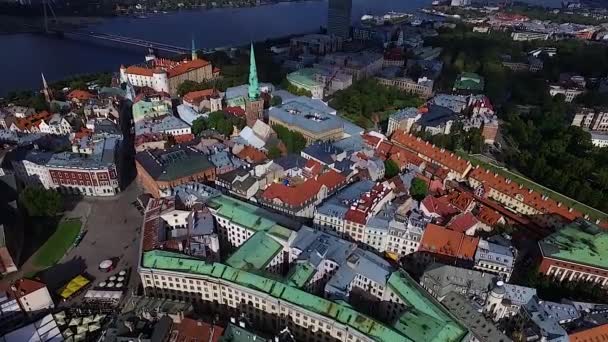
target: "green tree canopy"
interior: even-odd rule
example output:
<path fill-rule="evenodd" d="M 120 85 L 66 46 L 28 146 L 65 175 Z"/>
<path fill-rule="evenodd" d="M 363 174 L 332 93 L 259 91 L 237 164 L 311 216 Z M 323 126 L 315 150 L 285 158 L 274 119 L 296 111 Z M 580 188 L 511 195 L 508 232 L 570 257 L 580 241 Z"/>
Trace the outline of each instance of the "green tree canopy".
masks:
<path fill-rule="evenodd" d="M 56 190 L 47 190 L 41 187 L 32 186 L 28 186 L 19 194 L 19 202 L 26 210 L 29 216 L 34 217 L 47 217 L 51 218 L 54 217 L 62 211 L 63 205 L 62 197 Z"/>
<path fill-rule="evenodd" d="M 396 162 L 391 159 L 387 159 L 384 161 L 385 171 L 385 177 L 387 178 L 391 178 L 399 174 L 399 168 Z"/>
<path fill-rule="evenodd" d="M 426 182 L 418 178 L 414 178 L 412 181 L 409 192 L 411 197 L 418 201 L 420 201 L 426 197 L 428 193 L 428 186 Z"/>
<path fill-rule="evenodd" d="M 306 139 L 301 133 L 289 130 L 289 129 L 281 125 L 276 124 L 271 127 L 276 132 L 278 137 L 283 143 L 286 147 L 289 153 L 298 153 L 306 147 Z"/>

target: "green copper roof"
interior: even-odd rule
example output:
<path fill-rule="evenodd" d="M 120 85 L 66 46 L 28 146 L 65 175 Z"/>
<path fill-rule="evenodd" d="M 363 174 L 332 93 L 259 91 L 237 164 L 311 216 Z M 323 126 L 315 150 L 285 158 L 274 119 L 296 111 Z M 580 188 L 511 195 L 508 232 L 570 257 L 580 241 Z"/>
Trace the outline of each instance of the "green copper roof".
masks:
<path fill-rule="evenodd" d="M 426 335 L 422 330 L 427 329 L 423 322 L 414 324 L 413 320 L 419 315 L 424 320 L 431 320 L 435 318 L 419 312 L 415 306 L 411 308 L 411 317 L 398 327 L 399 331 L 394 328 L 385 325 L 344 305 L 321 298 L 281 282 L 218 263 L 209 264 L 203 261 L 190 258 L 181 254 L 155 250 L 143 253 L 142 267 L 177 271 L 197 275 L 209 276 L 263 292 L 275 298 L 293 304 L 342 323 L 380 342 L 409 341 L 419 341 L 415 338 Z M 455 341 L 460 340 L 462 334 L 448 334 L 449 328 L 445 328 L 434 334 L 435 339 L 426 339 L 430 341 L 440 341 L 439 337 L 445 337 L 444 341 Z M 433 311 L 427 307 L 425 311 Z M 451 325 L 450 321 L 444 324 Z M 433 323 L 433 329 L 437 329 Z M 414 291 L 416 287 L 409 290 Z"/>
<path fill-rule="evenodd" d="M 225 262 L 230 266 L 239 269 L 248 271 L 251 270 L 261 270 L 265 268 L 278 253 L 282 251 L 282 245 L 272 238 L 265 232 L 258 232 L 253 235 L 243 244 L 239 247 L 237 251 L 230 256 Z"/>
<path fill-rule="evenodd" d="M 256 99 L 260 96 L 260 92 L 257 73 L 257 69 L 254 50 L 253 44 L 252 42 L 250 53 L 250 61 L 249 82 L 248 95 L 250 99 Z"/>
<path fill-rule="evenodd" d="M 603 230 L 598 226 L 588 221 L 582 219 L 573 222 L 539 242 L 540 248 L 544 256 L 548 257 L 605 269 L 608 269 L 608 233 Z"/>
<path fill-rule="evenodd" d="M 288 74 L 286 79 L 295 86 L 302 87 L 308 89 L 315 87 L 322 86 L 322 84 L 316 81 L 314 76 L 317 71 L 313 68 L 305 68 L 298 70 Z"/>
<path fill-rule="evenodd" d="M 316 270 L 314 266 L 308 262 L 299 262 L 294 266 L 290 272 L 287 277 L 287 284 L 294 287 L 301 288 L 305 285 L 311 277 L 315 274 Z"/>
<path fill-rule="evenodd" d="M 388 285 L 405 303 L 407 307 L 415 309 L 407 311 L 399 317 L 398 321 L 394 324 L 394 328 L 416 341 L 459 341 L 466 335 L 467 330 L 456 321 L 446 310 L 421 288 L 404 271 L 400 270 L 391 274 L 388 281 Z"/>
<path fill-rule="evenodd" d="M 270 341 L 263 338 L 249 331 L 234 324 L 229 324 L 224 333 L 220 338 L 219 342 L 250 342 L 254 341 L 259 342 L 265 342 Z"/>
<path fill-rule="evenodd" d="M 454 85 L 454 89 L 461 90 L 466 90 L 483 91 L 484 87 L 484 78 L 474 73 L 461 73 L 458 77 Z"/>
<path fill-rule="evenodd" d="M 224 195 L 211 199 L 209 206 L 217 211 L 217 215 L 225 218 L 241 226 L 256 232 L 261 231 L 268 232 L 269 234 L 282 239 L 288 239 L 292 231 L 278 224 L 274 221 L 264 216 L 263 212 L 264 210 L 254 205 Z"/>

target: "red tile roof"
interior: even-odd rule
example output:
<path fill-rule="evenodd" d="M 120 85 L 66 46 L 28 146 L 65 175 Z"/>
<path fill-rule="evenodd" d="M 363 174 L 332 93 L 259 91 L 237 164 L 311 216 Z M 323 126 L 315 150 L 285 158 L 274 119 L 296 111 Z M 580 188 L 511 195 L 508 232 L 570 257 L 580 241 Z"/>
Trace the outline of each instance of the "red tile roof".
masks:
<path fill-rule="evenodd" d="M 184 95 L 183 100 L 185 102 L 189 102 L 187 103 L 198 105 L 204 100 L 218 96 L 219 96 L 219 94 L 217 90 L 212 88 L 213 89 L 208 89 L 197 91 L 190 92 Z"/>
<path fill-rule="evenodd" d="M 456 215 L 448 224 L 448 228 L 459 232 L 464 233 L 478 223 L 478 221 L 472 213 L 468 212 L 462 214 Z"/>
<path fill-rule="evenodd" d="M 470 208 L 471 204 L 475 203 L 472 195 L 468 193 L 459 191 L 454 191 L 445 196 L 445 197 L 449 203 L 461 211 L 465 211 Z"/>
<path fill-rule="evenodd" d="M 202 321 L 198 321 L 190 318 L 183 318 L 180 323 L 175 323 L 172 328 L 170 335 L 169 341 L 174 342 L 194 342 L 198 341 L 205 342 L 219 342 L 224 330 L 221 326 L 212 325 Z"/>
<path fill-rule="evenodd" d="M 522 202 L 531 207 L 543 213 L 550 214 L 557 214 L 569 220 L 573 220 L 584 215 L 580 212 L 570 208 L 548 197 L 530 189 L 525 188 L 519 184 L 483 168 L 477 167 L 470 172 L 468 176 L 473 179 L 481 183 L 487 188 L 492 188 L 512 198 L 521 198 Z"/>
<path fill-rule="evenodd" d="M 320 174 L 322 168 L 322 164 L 312 159 L 308 159 L 305 164 L 304 167 L 309 177 L 313 177 Z"/>
<path fill-rule="evenodd" d="M 477 214 L 477 217 L 479 221 L 490 226 L 493 226 L 499 223 L 500 219 L 504 217 L 503 216 L 494 210 L 484 205 L 481 205 Z"/>
<path fill-rule="evenodd" d="M 230 107 L 226 107 L 222 110 L 225 112 L 232 115 L 237 116 L 245 117 L 246 116 L 246 112 L 243 108 L 239 107 L 234 107 L 228 106 Z"/>
<path fill-rule="evenodd" d="M 16 299 L 30 294 L 43 288 L 46 288 L 46 284 L 41 282 L 25 278 L 22 278 L 13 283 L 9 289 L 9 293 L 11 297 Z"/>
<path fill-rule="evenodd" d="M 608 324 L 603 324 L 591 328 L 569 334 L 568 337 L 571 342 L 589 342 L 604 341 L 608 340 Z"/>
<path fill-rule="evenodd" d="M 332 192 L 346 183 L 347 179 L 346 177 L 339 173 L 334 170 L 331 170 L 319 175 L 317 179 L 318 182 L 326 186 L 328 190 L 328 192 Z"/>
<path fill-rule="evenodd" d="M 465 174 L 470 169 L 471 165 L 467 160 L 465 160 L 451 152 L 443 149 L 438 148 L 428 142 L 425 141 L 401 130 L 397 130 L 391 137 L 391 141 L 398 145 L 402 146 L 441 165 L 442 166 L 455 171 L 461 174 Z"/>
<path fill-rule="evenodd" d="M 374 209 L 378 203 L 392 192 L 392 189 L 383 183 L 378 183 L 368 192 L 362 194 L 358 201 L 352 204 L 351 208 L 345 213 L 345 220 L 364 225 L 367 221 L 369 215 Z"/>
<path fill-rule="evenodd" d="M 314 178 L 310 178 L 302 183 L 291 186 L 285 185 L 281 183 L 272 183 L 262 194 L 262 198 L 268 201 L 278 199 L 282 202 L 293 207 L 300 207 L 314 199 L 324 185 L 330 193 L 336 190 L 346 183 L 347 178 L 332 169 Z"/>
<path fill-rule="evenodd" d="M 446 198 L 437 198 L 431 195 L 429 195 L 423 199 L 421 203 L 427 210 L 430 213 L 434 213 L 442 217 L 447 218 L 459 213 L 459 210 L 453 206 L 448 202 Z"/>
<path fill-rule="evenodd" d="M 167 72 L 169 78 L 177 76 L 195 70 L 205 67 L 211 63 L 203 59 L 176 61 L 165 59 L 160 59 L 160 58 L 152 61 L 150 65 L 146 66 L 136 65 L 130 66 L 126 69 L 126 73 L 149 77 L 152 77 L 155 71 L 159 70 L 163 70 Z"/>
<path fill-rule="evenodd" d="M 29 130 L 33 127 L 38 127 L 43 120 L 47 120 L 51 117 L 51 113 L 46 111 L 42 111 L 33 115 L 31 115 L 25 118 L 19 118 L 15 121 L 15 125 L 21 130 Z"/>
<path fill-rule="evenodd" d="M 72 100 L 76 99 L 80 101 L 85 101 L 90 99 L 94 97 L 94 95 L 87 91 L 79 90 L 80 89 L 75 89 L 70 92 L 67 96 L 68 100 Z"/>
<path fill-rule="evenodd" d="M 252 146 L 246 145 L 241 151 L 237 153 L 237 156 L 242 159 L 245 160 L 250 163 L 261 163 L 267 160 L 268 159 L 265 153 L 264 152 L 253 147 Z"/>
<path fill-rule="evenodd" d="M 261 197 L 268 201 L 272 201 L 278 199 L 285 204 L 294 207 L 301 207 L 315 199 L 321 187 L 321 184 L 312 178 L 302 183 L 294 186 L 288 186 L 281 183 L 273 183 L 262 193 Z"/>
<path fill-rule="evenodd" d="M 479 238 L 467 236 L 462 233 L 432 224 L 427 224 L 420 244 L 419 251 L 428 252 L 453 257 L 468 260 L 473 260 L 479 242 Z"/>

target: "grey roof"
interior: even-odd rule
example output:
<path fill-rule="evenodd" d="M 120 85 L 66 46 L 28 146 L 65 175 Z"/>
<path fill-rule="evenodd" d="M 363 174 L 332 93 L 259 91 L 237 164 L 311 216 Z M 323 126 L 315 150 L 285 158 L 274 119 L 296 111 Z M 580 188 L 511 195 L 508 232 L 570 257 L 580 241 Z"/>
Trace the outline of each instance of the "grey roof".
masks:
<path fill-rule="evenodd" d="M 482 238 L 479 242 L 478 247 L 475 254 L 475 260 L 486 260 L 495 263 L 503 265 L 509 267 L 513 267 L 514 260 L 514 256 L 512 250 L 508 248 L 501 245 L 489 242 Z"/>
<path fill-rule="evenodd" d="M 535 288 L 531 288 L 512 284 L 505 284 L 502 286 L 505 291 L 503 299 L 509 300 L 513 305 L 524 305 L 527 303 L 535 296 L 537 292 Z"/>
<path fill-rule="evenodd" d="M 292 169 L 298 167 L 303 168 L 306 163 L 306 159 L 301 156 L 302 155 L 296 154 L 289 154 L 287 155 L 274 160 L 274 163 L 279 165 L 285 170 Z"/>
<path fill-rule="evenodd" d="M 185 145 L 176 145 L 165 150 L 148 150 L 137 153 L 135 157 L 136 160 L 154 180 L 166 180 L 168 181 L 185 177 L 201 172 L 201 171 L 214 168 L 213 164 L 210 163 L 205 155 L 197 150 Z"/>
<path fill-rule="evenodd" d="M 193 182 L 191 183 L 187 183 L 173 187 L 169 190 L 171 196 L 175 196 L 177 200 L 178 199 L 185 205 L 189 207 L 195 203 L 206 203 L 210 199 L 221 195 L 220 191 L 216 189 L 198 182 Z"/>
<path fill-rule="evenodd" d="M 23 160 L 24 160 L 40 165 L 46 165 L 50 161 L 53 156 L 52 152 L 36 150 L 29 150 L 24 156 Z"/>
<path fill-rule="evenodd" d="M 232 162 L 228 153 L 229 152 L 223 151 L 221 151 L 214 154 L 209 155 L 209 158 L 208 156 L 210 162 L 216 166 L 214 167 L 221 168 L 227 166 L 232 165 Z"/>
<path fill-rule="evenodd" d="M 525 305 L 523 307 L 531 321 L 537 326 L 540 331 L 540 333 L 547 341 L 558 342 L 566 342 L 569 340 L 566 331 L 561 327 L 556 318 L 550 316 L 550 313 L 545 310 L 544 306 L 540 304 L 538 300 L 531 300 Z"/>
<path fill-rule="evenodd" d="M 419 111 L 417 108 L 409 107 L 408 107 L 391 114 L 390 118 L 399 121 L 410 118 L 414 118 L 419 115 Z"/>
<path fill-rule="evenodd" d="M 441 94 L 437 94 L 430 102 L 435 105 L 446 107 L 450 109 L 455 112 L 460 112 L 464 106 L 466 106 L 467 102 L 467 98 L 465 96 L 459 95 Z"/>
<path fill-rule="evenodd" d="M 353 253 L 348 256 L 346 264 L 341 266 L 328 282 L 325 287 L 325 292 L 333 299 L 344 298 L 348 295 L 349 289 L 349 285 L 357 275 L 361 275 L 369 279 L 382 286 L 385 286 L 392 271 L 390 264 L 386 261 L 373 253 L 357 248 Z"/>
<path fill-rule="evenodd" d="M 295 239 L 290 244 L 291 248 L 295 248 L 302 251 L 298 257 L 298 260 L 307 260 L 316 267 L 322 261 L 326 259 L 341 265 L 345 263 L 347 258 L 357 247 L 356 243 L 352 243 L 334 236 L 309 227 L 303 226 L 298 232 Z"/>
<path fill-rule="evenodd" d="M 278 120 L 292 126 L 295 126 L 310 132 L 321 133 L 341 128 L 344 128 L 344 121 L 336 116 L 336 111 L 326 105 L 321 101 L 312 99 L 305 97 L 299 97 L 284 101 L 282 105 L 276 107 L 272 107 L 269 111 L 269 115 L 270 119 Z"/>
<path fill-rule="evenodd" d="M 505 342 L 512 340 L 502 333 L 492 322 L 488 320 L 470 304 L 468 300 L 460 294 L 451 291 L 441 302 L 456 318 L 466 326 L 479 341 L 484 342 Z"/>
<path fill-rule="evenodd" d="M 214 233 L 214 222 L 213 217 L 210 211 L 206 208 L 203 210 L 196 210 L 191 212 L 188 218 L 188 224 L 189 232 L 190 236 L 196 236 L 209 235 Z"/>
<path fill-rule="evenodd" d="M 365 146 L 361 135 L 357 134 L 358 135 L 352 135 L 349 137 L 333 142 L 334 146 L 343 150 L 347 152 L 353 152 L 362 150 Z"/>
<path fill-rule="evenodd" d="M 360 198 L 361 194 L 370 191 L 373 187 L 375 183 L 369 180 L 364 180 L 354 183 L 343 189 L 330 198 L 321 205 L 317 207 L 316 211 L 326 216 L 343 217 L 348 210 L 351 204 L 352 203 Z"/>
<path fill-rule="evenodd" d="M 434 263 L 426 269 L 421 279 L 421 283 L 427 288 L 432 289 L 436 297 L 443 297 L 452 291 L 461 292 L 465 291 L 470 294 L 484 294 L 488 292 L 498 278 L 494 275 L 472 270 L 460 268 L 453 266 Z"/>
<path fill-rule="evenodd" d="M 188 124 L 180 119 L 171 115 L 160 115 L 152 118 L 148 118 L 141 120 L 135 122 L 135 130 L 138 135 L 149 133 L 161 133 L 170 130 L 183 129 L 187 129 L 191 127 Z"/>
<path fill-rule="evenodd" d="M 418 123 L 420 125 L 424 127 L 436 127 L 446 123 L 451 120 L 455 120 L 458 118 L 458 114 L 457 114 L 449 108 L 437 105 L 432 104 L 428 106 L 428 112 L 422 116 Z"/>
<path fill-rule="evenodd" d="M 342 150 L 334 146 L 329 142 L 316 142 L 306 147 L 302 152 L 326 164 L 333 164 L 336 160 L 336 156 L 344 152 Z"/>
<path fill-rule="evenodd" d="M 95 139 L 93 142 L 89 141 L 93 151 L 91 154 L 84 157 L 77 153 L 65 152 L 54 154 L 47 164 L 49 166 L 65 167 L 84 168 L 96 169 L 97 168 L 104 168 L 116 163 L 115 162 L 116 150 L 121 140 L 121 138 L 110 136 L 99 139 Z"/>

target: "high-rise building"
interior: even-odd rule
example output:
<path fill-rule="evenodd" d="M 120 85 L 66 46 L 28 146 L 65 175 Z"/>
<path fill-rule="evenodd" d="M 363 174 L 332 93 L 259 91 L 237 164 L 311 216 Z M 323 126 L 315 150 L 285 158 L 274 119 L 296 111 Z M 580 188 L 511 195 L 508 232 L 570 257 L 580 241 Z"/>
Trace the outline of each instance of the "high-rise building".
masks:
<path fill-rule="evenodd" d="M 329 0 L 328 7 L 328 19 L 327 26 L 328 34 L 332 34 L 346 39 L 350 37 L 350 30 L 352 6 L 352 0 Z"/>

